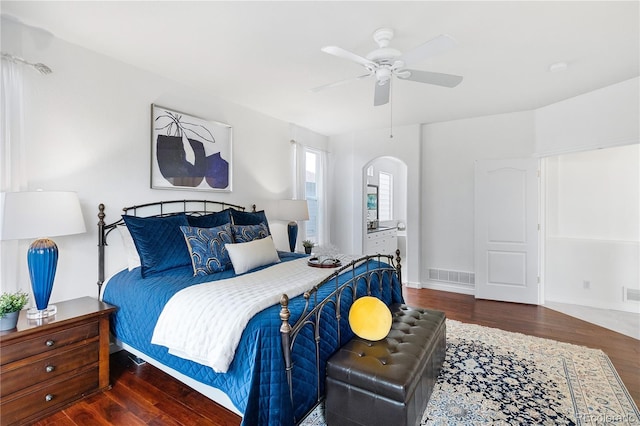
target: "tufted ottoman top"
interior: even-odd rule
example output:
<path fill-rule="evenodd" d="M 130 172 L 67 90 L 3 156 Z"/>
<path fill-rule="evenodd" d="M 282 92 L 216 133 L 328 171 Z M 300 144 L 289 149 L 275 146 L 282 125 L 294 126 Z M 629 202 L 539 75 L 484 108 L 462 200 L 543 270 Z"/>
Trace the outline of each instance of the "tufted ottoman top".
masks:
<path fill-rule="evenodd" d="M 327 375 L 332 378 L 389 398 L 393 400 L 405 402 L 412 394 L 436 344 L 436 338 L 445 321 L 444 312 L 411 307 L 401 304 L 395 304 L 390 307 L 393 317 L 392 326 L 387 338 L 374 342 L 362 339 L 356 336 L 331 357 L 327 365 Z"/>

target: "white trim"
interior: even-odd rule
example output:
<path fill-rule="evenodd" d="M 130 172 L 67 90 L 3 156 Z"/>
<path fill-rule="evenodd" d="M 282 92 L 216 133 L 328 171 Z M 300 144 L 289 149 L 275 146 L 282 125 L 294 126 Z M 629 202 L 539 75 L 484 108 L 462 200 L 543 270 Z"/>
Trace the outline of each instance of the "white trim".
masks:
<path fill-rule="evenodd" d="M 419 289 L 423 288 L 421 284 L 421 283 L 404 282 L 401 284 L 405 287 L 410 288 Z"/>
<path fill-rule="evenodd" d="M 430 281 L 425 281 L 421 283 L 421 288 L 425 288 L 435 290 L 445 291 L 457 293 L 470 295 L 475 296 L 475 286 L 471 287 L 465 287 L 453 284 L 448 284 L 440 282 Z"/>

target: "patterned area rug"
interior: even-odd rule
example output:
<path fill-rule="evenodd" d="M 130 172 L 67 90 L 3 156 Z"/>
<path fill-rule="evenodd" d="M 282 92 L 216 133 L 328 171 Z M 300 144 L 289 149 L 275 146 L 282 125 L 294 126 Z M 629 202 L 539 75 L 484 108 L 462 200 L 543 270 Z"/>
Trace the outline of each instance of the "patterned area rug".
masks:
<path fill-rule="evenodd" d="M 561 425 L 640 424 L 640 413 L 606 354 L 599 350 L 451 320 L 447 320 L 447 347 L 445 361 L 427 408 L 424 413 L 421 425 L 474 425 L 483 424 L 506 425 Z M 321 405 L 301 423 L 306 426 L 321 426 L 325 424 Z"/>

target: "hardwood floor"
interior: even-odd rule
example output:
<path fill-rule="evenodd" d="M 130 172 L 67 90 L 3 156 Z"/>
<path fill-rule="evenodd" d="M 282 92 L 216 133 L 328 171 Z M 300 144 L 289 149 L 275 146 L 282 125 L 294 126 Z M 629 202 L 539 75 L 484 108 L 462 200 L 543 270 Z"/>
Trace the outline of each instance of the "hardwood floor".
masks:
<path fill-rule="evenodd" d="M 123 351 L 111 355 L 111 381 L 113 389 L 86 399 L 37 423 L 37 425 L 157 425 L 240 425 L 240 418 L 150 365 L 136 366 Z M 608 355 L 637 405 L 640 405 L 640 341 L 540 306 L 477 300 L 472 296 L 424 289 L 420 290 L 405 288 L 406 304 L 441 310 L 446 313 L 447 318 L 560 341 L 601 349 Z"/>

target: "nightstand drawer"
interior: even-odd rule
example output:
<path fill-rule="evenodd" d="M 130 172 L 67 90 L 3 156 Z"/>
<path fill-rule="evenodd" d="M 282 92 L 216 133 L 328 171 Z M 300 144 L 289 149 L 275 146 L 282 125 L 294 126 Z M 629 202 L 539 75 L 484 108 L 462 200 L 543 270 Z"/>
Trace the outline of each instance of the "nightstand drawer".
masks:
<path fill-rule="evenodd" d="M 61 347 L 99 335 L 99 321 L 89 323 L 44 335 L 12 344 L 3 345 L 0 355 L 0 365 L 2 365 L 34 355 L 54 350 Z"/>
<path fill-rule="evenodd" d="M 35 391 L 15 399 L 7 401 L 3 400 L 0 406 L 0 410 L 2 413 L 2 425 L 10 425 L 33 416 L 52 411 L 68 402 L 78 399 L 79 396 L 87 394 L 98 389 L 98 366 L 67 380 L 62 380 L 40 388 Z"/>
<path fill-rule="evenodd" d="M 28 363 L 24 361 L 19 361 L 0 367 L 0 398 L 23 389 L 52 380 L 59 376 L 68 374 L 89 365 L 93 363 L 97 364 L 99 360 L 99 342 L 96 338 L 94 342 L 80 347 L 74 346 L 69 349 L 56 352 L 50 356 L 46 357 L 38 357 Z"/>

